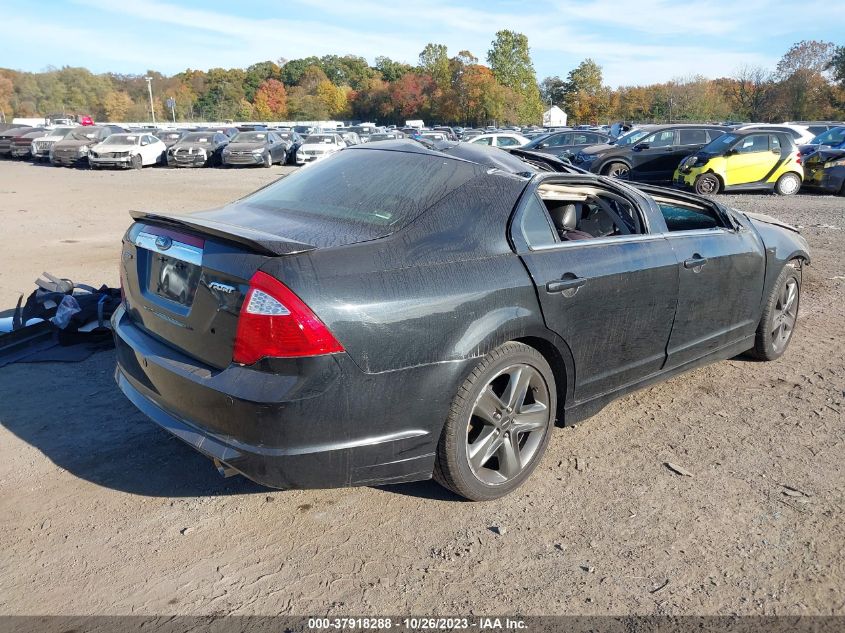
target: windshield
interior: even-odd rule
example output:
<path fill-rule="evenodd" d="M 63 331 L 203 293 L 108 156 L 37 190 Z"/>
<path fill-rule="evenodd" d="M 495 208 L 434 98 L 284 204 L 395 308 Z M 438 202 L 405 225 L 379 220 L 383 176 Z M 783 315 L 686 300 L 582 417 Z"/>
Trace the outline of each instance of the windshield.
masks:
<path fill-rule="evenodd" d="M 832 128 L 814 138 L 811 142 L 811 144 L 817 144 L 833 146 L 837 146 L 845 143 L 845 127 L 839 127 L 835 128 Z"/>
<path fill-rule="evenodd" d="M 612 144 L 619 146 L 631 145 L 637 142 L 648 134 L 649 130 L 639 129 L 635 129 L 631 131 L 615 140 Z"/>
<path fill-rule="evenodd" d="M 738 135 L 727 133 L 720 136 L 702 148 L 701 152 L 712 154 L 718 154 L 722 152 L 735 142 L 739 137 Z"/>
<path fill-rule="evenodd" d="M 138 142 L 139 136 L 137 135 L 113 134 L 108 137 L 103 143 L 105 145 L 118 145 L 135 144 Z"/>
<path fill-rule="evenodd" d="M 330 135 L 309 135 L 305 140 L 305 144 L 335 144 L 334 136 Z"/>
<path fill-rule="evenodd" d="M 233 143 L 241 142 L 252 143 L 259 142 L 263 142 L 267 138 L 267 134 L 262 132 L 241 132 L 236 135 L 232 140 Z"/>
<path fill-rule="evenodd" d="M 208 143 L 212 142 L 212 136 L 207 133 L 192 133 L 184 136 L 181 140 L 182 142 L 191 143 Z"/>
<path fill-rule="evenodd" d="M 84 141 L 87 140 L 92 140 L 96 139 L 99 133 L 99 129 L 89 128 L 78 128 L 73 131 L 67 138 Z"/>
<path fill-rule="evenodd" d="M 180 132 L 161 132 L 156 134 L 157 137 L 162 140 L 174 140 L 178 139 L 182 137 L 184 133 Z"/>
<path fill-rule="evenodd" d="M 76 128 L 70 127 L 60 127 L 52 129 L 48 133 L 48 135 L 51 136 L 64 137 L 74 130 Z"/>
<path fill-rule="evenodd" d="M 381 227 L 405 225 L 436 202 L 484 172 L 484 168 L 469 162 L 445 159 L 441 156 L 430 156 L 381 151 L 363 152 L 354 150 L 337 152 L 333 156 L 284 178 L 244 199 L 242 203 L 272 210 L 284 215 L 301 216 L 306 221 L 310 218 L 329 218 L 352 223 Z"/>

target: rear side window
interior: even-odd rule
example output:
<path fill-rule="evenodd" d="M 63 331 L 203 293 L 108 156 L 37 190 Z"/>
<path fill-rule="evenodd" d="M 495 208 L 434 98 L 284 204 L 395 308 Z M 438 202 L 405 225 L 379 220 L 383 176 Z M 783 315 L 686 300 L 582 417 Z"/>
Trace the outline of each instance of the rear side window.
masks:
<path fill-rule="evenodd" d="M 545 206 L 536 195 L 531 195 L 522 213 L 521 230 L 526 241 L 531 247 L 537 247 L 550 245 L 556 242 L 555 236 L 551 226 Z"/>
<path fill-rule="evenodd" d="M 680 145 L 696 145 L 698 144 L 703 145 L 708 142 L 706 130 L 701 129 L 680 129 Z"/>
<path fill-rule="evenodd" d="M 770 135 L 770 146 L 772 151 L 781 151 L 781 144 L 779 138 L 775 135 Z"/>
<path fill-rule="evenodd" d="M 666 147 L 674 145 L 674 130 L 664 130 L 653 135 L 642 141 L 644 143 L 648 143 L 652 148 L 657 147 Z"/>
<path fill-rule="evenodd" d="M 352 150 L 340 152 L 282 179 L 244 199 L 242 203 L 285 214 L 292 213 L 309 218 L 326 218 L 381 227 L 403 226 L 440 200 L 485 171 L 483 167 L 472 163 L 422 154 L 364 149 Z"/>

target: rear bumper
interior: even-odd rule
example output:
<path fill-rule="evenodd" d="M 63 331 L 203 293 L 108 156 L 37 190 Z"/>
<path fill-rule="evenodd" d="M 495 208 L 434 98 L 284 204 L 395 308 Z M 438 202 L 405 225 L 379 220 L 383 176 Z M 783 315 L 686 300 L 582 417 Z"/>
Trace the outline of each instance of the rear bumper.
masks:
<path fill-rule="evenodd" d="M 233 365 L 223 370 L 206 367 L 153 338 L 129 321 L 122 306 L 112 319 L 117 353 L 116 381 L 126 397 L 157 424 L 202 453 L 223 463 L 255 482 L 275 488 L 316 488 L 393 483 L 426 479 L 431 476 L 436 445 L 450 398 L 441 399 L 442 418 L 428 406 L 418 413 L 409 412 L 402 384 L 429 385 L 437 366 L 373 375 L 362 373 L 346 354 L 280 361 L 271 372 Z M 438 396 L 431 397 L 431 404 L 438 408 Z"/>

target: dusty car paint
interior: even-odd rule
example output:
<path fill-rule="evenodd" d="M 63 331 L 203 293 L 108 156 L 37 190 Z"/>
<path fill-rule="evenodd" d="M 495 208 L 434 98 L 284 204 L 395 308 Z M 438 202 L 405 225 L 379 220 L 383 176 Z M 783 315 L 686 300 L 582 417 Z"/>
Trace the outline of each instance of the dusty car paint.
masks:
<path fill-rule="evenodd" d="M 128 398 L 157 423 L 218 462 L 264 484 L 281 488 L 360 485 L 430 478 L 438 439 L 456 390 L 481 357 L 509 340 L 520 340 L 540 350 L 554 370 L 558 389 L 558 423 L 570 424 L 588 416 L 621 394 L 711 361 L 750 349 L 765 293 L 788 260 L 808 257 L 806 243 L 796 232 L 738 215 L 712 202 L 731 224 L 723 231 L 685 236 L 671 235 L 649 191 L 682 197 L 690 195 L 658 188 L 642 189 L 584 173 L 543 173 L 496 149 L 430 150 L 407 140 L 348 148 L 343 154 L 365 162 L 380 152 L 419 156 L 419 161 L 444 160 L 475 175 L 402 226 L 386 229 L 299 222 L 250 206 L 248 198 L 219 210 L 184 216 L 140 214 L 124 240 L 121 268 L 128 301 L 112 318 L 118 353 L 117 382 Z M 649 233 L 633 239 L 611 238 L 544 251 L 533 249 L 512 229 L 537 186 L 547 182 L 602 183 L 637 206 Z M 343 352 L 305 358 L 267 358 L 247 367 L 232 362 L 232 343 L 250 277 L 257 269 L 281 281 L 310 307 L 343 346 Z M 175 239 L 202 242 L 202 274 L 191 309 L 174 306 L 147 289 L 138 274 L 157 253 L 136 246 L 140 230 L 165 231 Z M 574 296 L 547 292 L 547 283 L 569 272 L 589 280 Z M 704 276 L 683 265 L 698 250 L 714 261 Z M 725 310 L 725 296 L 737 302 L 734 311 Z M 220 284 L 236 290 L 220 292 Z"/>

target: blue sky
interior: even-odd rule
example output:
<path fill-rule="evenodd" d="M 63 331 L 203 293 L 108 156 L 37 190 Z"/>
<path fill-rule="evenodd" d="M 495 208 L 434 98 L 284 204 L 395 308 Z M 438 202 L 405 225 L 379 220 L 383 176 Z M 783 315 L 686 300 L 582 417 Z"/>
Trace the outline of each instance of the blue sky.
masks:
<path fill-rule="evenodd" d="M 84 66 L 95 72 L 141 73 L 151 68 L 171 75 L 186 68 L 243 67 L 258 61 L 328 54 L 358 54 L 372 62 L 378 54 L 414 64 L 426 42 L 446 43 L 451 55 L 467 48 L 483 61 L 496 31 L 506 27 L 527 34 L 538 78 L 565 74 L 587 56 L 594 58 L 604 69 L 605 82 L 613 86 L 649 83 L 698 74 L 714 77 L 731 75 L 741 65 L 759 65 L 773 68 L 780 56 L 797 40 L 822 38 L 845 46 L 845 3 L 841 0 L 805 0 L 801 3 L 761 0 L 692 2 L 680 0 L 599 1 L 595 0 L 467 0 L 390 1 L 272 0 L 3 0 L 3 50 L 0 66 L 35 72 L 51 66 Z"/>

